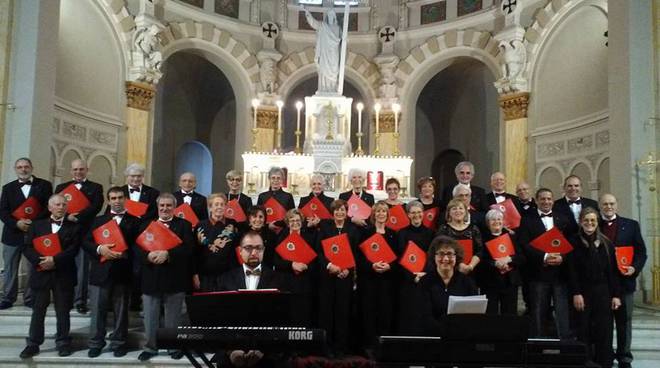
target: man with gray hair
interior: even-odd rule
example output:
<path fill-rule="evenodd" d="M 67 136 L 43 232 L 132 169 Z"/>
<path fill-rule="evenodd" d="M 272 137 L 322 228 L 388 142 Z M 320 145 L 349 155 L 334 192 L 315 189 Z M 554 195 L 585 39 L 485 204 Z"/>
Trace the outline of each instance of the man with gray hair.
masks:
<path fill-rule="evenodd" d="M 364 170 L 360 168 L 351 168 L 348 173 L 348 178 L 350 182 L 351 190 L 341 193 L 338 198 L 348 202 L 352 195 L 356 195 L 370 207 L 373 207 L 375 200 L 373 195 L 366 192 L 364 186 L 366 178 L 366 174 Z M 351 218 L 351 222 L 359 226 L 366 227 L 367 225 L 366 219 Z"/>
<path fill-rule="evenodd" d="M 485 203 L 485 190 L 478 186 L 470 184 L 475 174 L 474 165 L 468 161 L 462 161 L 457 164 L 455 168 L 455 173 L 457 181 L 456 183 L 450 184 L 443 189 L 442 196 L 443 207 L 446 207 L 448 203 L 453 197 L 452 192 L 456 184 L 464 184 L 471 188 L 471 196 L 470 205 L 477 211 L 484 212 L 488 209 Z"/>
<path fill-rule="evenodd" d="M 233 200 L 237 201 L 239 205 L 243 211 L 243 213 L 247 218 L 248 211 L 252 208 L 253 204 L 251 197 L 241 192 L 242 189 L 243 173 L 237 170 L 233 169 L 227 172 L 225 176 L 227 183 L 228 190 L 226 194 L 227 196 L 227 201 L 229 202 Z"/>
<path fill-rule="evenodd" d="M 179 176 L 179 189 L 173 193 L 179 205 L 185 203 L 190 206 L 197 217 L 201 221 L 208 218 L 208 211 L 206 197 L 195 191 L 196 187 L 196 176 L 191 172 L 185 172 Z"/>
<path fill-rule="evenodd" d="M 127 184 L 122 187 L 124 189 L 127 199 L 132 201 L 146 203 L 148 207 L 145 214 L 139 217 L 144 220 L 149 220 L 153 219 L 157 216 L 156 199 L 160 193 L 157 189 L 151 187 L 144 184 L 145 167 L 138 163 L 132 163 L 127 166 L 124 173 L 126 177 Z"/>

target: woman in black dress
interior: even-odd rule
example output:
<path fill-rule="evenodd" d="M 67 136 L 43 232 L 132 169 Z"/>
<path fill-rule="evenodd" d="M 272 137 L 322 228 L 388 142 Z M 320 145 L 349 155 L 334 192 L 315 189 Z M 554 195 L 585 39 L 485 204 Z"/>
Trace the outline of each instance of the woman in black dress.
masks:
<path fill-rule="evenodd" d="M 329 212 L 331 204 L 334 199 L 325 195 L 323 191 L 324 179 L 322 175 L 318 174 L 311 175 L 310 181 L 311 191 L 309 195 L 304 197 L 301 197 L 299 203 L 298 208 L 301 209 L 310 201 L 314 198 L 316 198 L 321 201 Z M 321 219 L 318 216 L 306 217 L 307 227 L 315 227 L 320 223 Z"/>
<path fill-rule="evenodd" d="M 418 201 L 419 201 L 424 205 L 425 226 L 429 227 L 431 230 L 436 231 L 440 221 L 441 207 L 440 200 L 435 197 L 436 187 L 436 181 L 431 177 L 422 177 L 417 182 L 417 186 L 419 193 Z"/>
<path fill-rule="evenodd" d="M 458 264 L 458 271 L 467 275 L 472 274 L 480 260 L 479 256 L 482 250 L 482 242 L 481 233 L 477 225 L 468 222 L 468 209 L 463 201 L 457 199 L 453 199 L 448 203 L 445 218 L 447 223 L 440 225 L 437 235 L 444 235 L 457 240 L 472 240 L 472 257 Z M 464 248 L 464 254 L 466 253 Z"/>

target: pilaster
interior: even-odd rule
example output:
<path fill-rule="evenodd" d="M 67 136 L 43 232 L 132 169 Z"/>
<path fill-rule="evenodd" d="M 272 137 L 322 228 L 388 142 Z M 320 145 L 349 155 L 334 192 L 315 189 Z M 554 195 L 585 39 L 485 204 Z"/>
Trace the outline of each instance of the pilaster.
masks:
<path fill-rule="evenodd" d="M 527 180 L 528 142 L 527 137 L 528 127 L 527 108 L 529 100 L 529 92 L 518 92 L 514 93 L 500 95 L 499 102 L 504 115 L 504 140 L 503 144 L 504 150 L 504 171 L 507 178 L 507 191 L 512 193 L 515 192 L 515 187 L 519 182 Z"/>

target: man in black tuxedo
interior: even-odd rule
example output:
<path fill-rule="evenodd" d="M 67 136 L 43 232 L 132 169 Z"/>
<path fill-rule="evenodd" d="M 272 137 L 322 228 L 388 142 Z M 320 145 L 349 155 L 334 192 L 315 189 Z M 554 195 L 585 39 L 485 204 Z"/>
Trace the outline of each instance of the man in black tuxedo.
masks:
<path fill-rule="evenodd" d="M 295 208 L 295 203 L 292 195 L 282 190 L 283 182 L 285 177 L 284 172 L 280 167 L 272 167 L 268 174 L 270 183 L 268 191 L 260 193 L 258 197 L 257 205 L 263 206 L 270 198 L 275 198 L 280 205 L 282 205 L 285 211 Z M 272 222 L 268 224 L 269 228 L 274 231 L 286 225 L 283 221 L 279 221 L 276 223 Z"/>
<path fill-rule="evenodd" d="M 88 200 L 90 205 L 78 213 L 69 213 L 66 218 L 72 222 L 79 224 L 81 234 L 87 233 L 95 217 L 101 209 L 104 201 L 103 196 L 103 186 L 87 179 L 88 169 L 87 163 L 81 159 L 76 159 L 71 162 L 71 170 L 72 180 L 60 184 L 56 187 L 55 192 L 60 193 L 69 186 L 73 184 Z M 89 263 L 89 259 L 84 251 L 80 248 L 79 253 L 76 257 L 77 277 L 77 285 L 75 289 L 74 305 L 79 313 L 84 314 L 88 311 L 87 303 L 88 299 Z"/>
<path fill-rule="evenodd" d="M 551 302 L 555 312 L 555 321 L 559 338 L 564 339 L 570 338 L 568 291 L 567 287 L 569 274 L 567 255 L 562 255 L 558 253 L 546 253 L 534 247 L 530 243 L 545 232 L 556 226 L 565 236 L 565 230 L 568 225 L 568 219 L 559 213 L 552 211 L 553 195 L 551 189 L 541 188 L 536 192 L 537 212 L 532 212 L 522 218 L 521 225 L 518 230 L 518 238 L 527 258 L 526 275 L 529 280 L 530 300 L 530 314 L 532 318 L 532 337 L 548 336 L 543 327 Z"/>
<path fill-rule="evenodd" d="M 191 206 L 192 209 L 199 221 L 208 219 L 208 210 L 206 197 L 200 194 L 195 191 L 196 185 L 196 178 L 194 174 L 190 172 L 186 172 L 180 175 L 179 186 L 180 190 L 176 191 L 173 193 L 179 205 L 185 203 Z"/>
<path fill-rule="evenodd" d="M 181 240 L 180 244 L 168 250 L 162 250 L 146 251 L 139 246 L 135 247 L 138 253 L 139 261 L 142 265 L 141 282 L 144 315 L 145 335 L 146 340 L 143 351 L 138 356 L 139 361 L 146 361 L 158 354 L 156 342 L 156 331 L 160 327 L 161 307 L 164 311 L 164 320 L 163 327 L 175 328 L 179 325 L 185 294 L 192 290 L 192 256 L 195 242 L 191 224 L 186 220 L 174 216 L 174 210 L 177 205 L 175 197 L 169 193 L 161 193 L 157 199 L 158 219 L 153 221 L 159 221 Z M 180 351 L 169 351 L 170 356 L 175 359 L 180 359 L 184 354 Z M 144 232 L 151 222 L 143 221 L 140 227 L 139 233 Z"/>
<path fill-rule="evenodd" d="M 122 187 L 126 195 L 126 199 L 141 202 L 147 204 L 148 206 L 146 213 L 140 218 L 148 222 L 157 217 L 156 199 L 160 194 L 158 190 L 143 183 L 144 179 L 145 169 L 141 164 L 136 163 L 132 163 L 125 168 L 125 173 L 127 184 Z"/>
<path fill-rule="evenodd" d="M 82 246 L 89 256 L 91 265 L 89 281 L 90 285 L 90 301 L 91 313 L 89 346 L 88 357 L 93 358 L 99 356 L 105 344 L 107 309 L 107 305 L 112 305 L 114 314 L 114 327 L 110 337 L 110 345 L 115 357 L 125 356 L 127 351 L 126 342 L 128 331 L 128 305 L 132 278 L 131 265 L 132 251 L 140 222 L 139 219 L 127 213 L 124 206 L 125 200 L 123 188 L 115 186 L 110 188 L 107 193 L 107 198 L 110 211 L 95 218 L 83 241 Z M 111 221 L 115 221 L 118 225 L 128 249 L 124 252 L 116 251 L 114 243 L 97 243 L 93 235 L 93 231 Z"/>
<path fill-rule="evenodd" d="M 521 181 L 516 187 L 516 194 L 519 199 L 515 202 L 521 216 L 524 216 L 531 212 L 535 211 L 537 208 L 532 192 L 530 185 L 525 181 Z"/>
<path fill-rule="evenodd" d="M 341 193 L 338 198 L 348 202 L 351 197 L 354 194 L 364 201 L 369 207 L 373 207 L 375 200 L 373 195 L 365 191 L 364 188 L 366 177 L 365 171 L 360 168 L 353 168 L 349 170 L 348 177 L 352 186 L 351 190 Z M 367 219 L 363 219 L 351 218 L 351 222 L 358 226 L 363 227 L 367 227 Z"/>
<path fill-rule="evenodd" d="M 74 287 L 76 280 L 75 256 L 79 250 L 80 242 L 79 226 L 66 219 L 66 200 L 62 195 L 53 194 L 48 201 L 48 209 L 51 214 L 50 218 L 37 220 L 29 230 L 25 240 L 24 254 L 34 268 L 29 280 L 30 286 L 34 295 L 34 302 L 27 341 L 27 345 L 20 355 L 22 359 L 29 358 L 39 353 L 39 347 L 44 341 L 44 322 L 52 291 L 56 316 L 56 346 L 59 356 L 71 356 L 70 317 L 69 312 L 72 306 Z M 53 256 L 44 256 L 38 252 L 32 240 L 51 234 L 56 234 L 62 250 Z"/>
<path fill-rule="evenodd" d="M 579 228 L 578 223 L 579 215 L 582 210 L 587 207 L 590 207 L 598 211 L 598 204 L 595 200 L 583 197 L 581 197 L 582 186 L 580 177 L 573 175 L 569 175 L 564 181 L 564 196 L 556 201 L 553 206 L 553 211 L 558 212 L 569 220 L 568 228 L 566 230 L 566 235 L 569 236 L 576 234 Z"/>
<path fill-rule="evenodd" d="M 453 188 L 459 183 L 469 186 L 471 190 L 471 198 L 470 202 L 476 211 L 485 212 L 487 211 L 487 207 L 485 203 L 485 190 L 478 186 L 470 184 L 475 174 L 474 165 L 468 161 L 462 161 L 457 164 L 455 171 L 457 182 L 445 186 L 442 192 L 442 207 L 445 208 L 450 200 L 453 199 Z"/>
<path fill-rule="evenodd" d="M 248 212 L 253 205 L 251 197 L 241 192 L 243 176 L 243 174 L 239 171 L 233 169 L 226 173 L 225 179 L 226 178 L 228 190 L 227 195 L 227 201 L 237 200 L 239 204 L 247 218 Z"/>
<path fill-rule="evenodd" d="M 52 194 L 52 184 L 48 181 L 36 177 L 32 174 L 33 168 L 31 160 L 24 157 L 15 161 L 14 169 L 18 179 L 3 185 L 0 197 L 0 218 L 4 224 L 2 236 L 3 249 L 2 253 L 4 262 L 3 295 L 0 304 L 0 310 L 11 308 L 17 299 L 18 289 L 18 271 L 26 234 L 33 221 L 23 216 L 15 217 L 13 213 L 30 197 L 35 197 L 41 208 L 41 212 L 37 215 L 37 219 L 48 217 L 47 204 L 49 198 Z M 32 303 L 29 286 L 24 293 L 24 304 L 29 307 Z M 33 214 L 37 210 L 26 206 L 27 215 Z"/>
<path fill-rule="evenodd" d="M 619 216 L 616 197 L 611 194 L 605 194 L 600 197 L 601 222 L 599 227 L 602 233 L 610 239 L 615 247 L 624 246 L 632 246 L 634 250 L 632 264 L 626 267 L 623 273 L 617 269 L 621 284 L 621 307 L 614 311 L 617 333 L 617 347 L 615 355 L 620 368 L 629 368 L 633 359 L 631 351 L 633 298 L 636 287 L 636 280 L 647 260 L 646 246 L 642 236 L 639 223 L 635 220 Z"/>
<path fill-rule="evenodd" d="M 515 204 L 517 201 L 517 197 L 514 195 L 506 192 L 506 179 L 505 175 L 501 172 L 494 172 L 490 178 L 490 183 L 491 191 L 485 195 L 485 204 L 487 208 L 494 204 L 500 203 L 510 198 Z"/>

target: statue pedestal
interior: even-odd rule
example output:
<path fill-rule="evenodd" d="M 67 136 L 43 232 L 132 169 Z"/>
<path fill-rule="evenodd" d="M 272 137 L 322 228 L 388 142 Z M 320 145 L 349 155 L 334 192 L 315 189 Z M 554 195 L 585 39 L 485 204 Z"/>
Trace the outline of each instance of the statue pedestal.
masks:
<path fill-rule="evenodd" d="M 341 145 L 341 150 L 338 154 L 338 158 L 345 155 L 350 155 L 352 151 L 350 140 L 352 98 L 330 94 L 318 94 L 310 97 L 305 97 L 306 130 L 305 135 L 305 140 L 303 152 L 314 155 L 317 153 L 317 146 L 321 149 L 320 154 L 328 151 L 328 145 Z"/>

